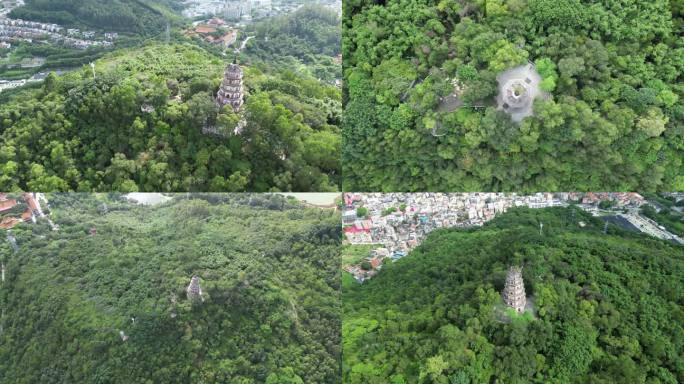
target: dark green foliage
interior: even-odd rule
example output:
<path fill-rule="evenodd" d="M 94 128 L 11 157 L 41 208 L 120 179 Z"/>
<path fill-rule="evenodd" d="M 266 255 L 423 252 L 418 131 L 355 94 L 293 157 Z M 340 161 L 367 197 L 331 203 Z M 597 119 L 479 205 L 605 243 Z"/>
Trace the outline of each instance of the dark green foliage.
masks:
<path fill-rule="evenodd" d="M 10 13 L 10 17 L 28 20 L 32 20 L 69 26 L 79 26 L 104 30 L 134 33 L 145 35 L 153 35 L 161 32 L 166 25 L 168 13 L 158 5 L 175 6 L 174 2 L 166 1 L 129 0 L 26 0 L 26 5 L 15 9 Z"/>
<path fill-rule="evenodd" d="M 50 44 L 35 44 L 23 42 L 15 43 L 16 49 L 13 54 L 20 58 L 28 58 L 36 56 L 44 57 L 46 61 L 42 66 L 33 68 L 15 68 L 10 65 L 5 64 L 0 66 L 0 76 L 4 79 L 21 79 L 29 77 L 35 73 L 55 69 L 64 70 L 62 69 L 76 67 L 87 64 L 102 56 L 102 54 L 108 51 L 108 48 L 98 47 L 91 47 L 85 50 L 69 48 Z M 3 95 L 7 92 L 3 92 Z"/>
<path fill-rule="evenodd" d="M 391 207 L 386 209 L 385 209 L 381 212 L 382 216 L 386 216 L 393 213 L 397 211 L 397 208 L 393 207 Z"/>
<path fill-rule="evenodd" d="M 331 82 L 341 77 L 341 65 L 333 59 L 341 53 L 341 34 L 340 21 L 335 11 L 321 6 L 308 5 L 302 7 L 294 13 L 274 18 L 249 26 L 246 31 L 249 35 L 253 33 L 256 37 L 247 44 L 247 53 L 268 62 L 272 65 L 290 66 L 295 62 L 305 63 L 313 76 Z"/>
<path fill-rule="evenodd" d="M 241 135 L 231 134 L 239 118 L 228 107 L 219 112 L 213 100 L 227 62 L 189 44 L 153 45 L 138 49 L 117 51 L 97 63 L 95 81 L 89 67 L 58 78 L 52 76 L 41 89 L 22 90 L 0 106 L 0 190 L 79 191 L 244 191 L 292 190 L 303 191 L 323 191 L 339 189 L 340 108 L 340 91 L 306 75 L 266 67 L 247 60 L 243 61 L 245 72 L 247 126 Z M 225 136 L 201 134 L 204 125 L 215 125 Z M 143 111 L 144 106 L 154 107 L 152 112 Z M 173 99 L 180 94 L 182 100 Z"/>
<path fill-rule="evenodd" d="M 0 338 L 0 383 L 24 384 L 33 383 L 339 383 L 340 325 L 339 277 L 340 217 L 331 210 L 304 208 L 297 203 L 278 196 L 258 195 L 179 195 L 161 206 L 145 207 L 123 201 L 119 195 L 49 194 L 53 218 L 60 230 L 51 232 L 44 221 L 36 225 L 21 224 L 13 230 L 20 244 L 20 253 L 13 254 L 4 240 L 0 243 L 0 258 L 8 268 L 7 279 L 0 289 L 0 306 L 3 310 Z M 200 276 L 204 302 L 190 302 L 184 292 L 193 274 Z M 118 334 L 121 329 L 130 338 L 124 342 Z M 89 234 L 91 228 L 98 230 L 94 236 Z M 102 203 L 109 208 L 104 214 Z"/>
<path fill-rule="evenodd" d="M 660 225 L 664 226 L 669 231 L 679 236 L 684 236 L 684 213 L 681 211 L 673 208 L 663 207 L 658 211 L 651 206 L 648 205 L 641 208 L 641 213 L 657 222 Z"/>
<path fill-rule="evenodd" d="M 604 236 L 602 221 L 574 207 L 541 209 L 516 208 L 477 229 L 446 229 L 436 231 L 406 257 L 394 263 L 386 263 L 377 276 L 361 285 L 348 282 L 343 286 L 343 373 L 345 383 L 470 383 L 676 383 L 684 381 L 684 308 L 684 247 L 611 226 Z M 533 302 L 534 314 L 505 314 L 501 294 L 509 265 L 522 265 L 527 297 Z M 539 222 L 544 223 L 543 234 L 539 234 Z"/>
<path fill-rule="evenodd" d="M 536 24 L 543 27 L 561 26 L 568 27 L 577 28 L 585 26 L 588 20 L 588 9 L 578 0 L 572 0 L 560 2 L 549 0 L 530 0 L 528 4 L 533 18 Z"/>
<path fill-rule="evenodd" d="M 616 204 L 616 202 L 612 200 L 604 200 L 599 202 L 598 207 L 602 209 L 608 209 L 612 207 Z"/>
<path fill-rule="evenodd" d="M 673 1 L 625 0 L 621 1 L 487 0 L 389 0 L 381 2 L 354 0 L 344 2 L 343 31 L 345 94 L 343 165 L 345 190 L 382 191 L 445 191 L 634 190 L 681 190 L 684 186 L 684 89 L 681 85 L 684 68 L 684 47 L 682 39 L 682 7 Z M 535 101 L 534 116 L 512 125 L 507 114 L 495 111 L 498 73 L 528 61 L 535 62 L 543 78 L 541 89 L 551 93 L 551 99 Z M 443 98 L 454 92 L 453 79 L 459 78 L 461 109 L 441 108 Z"/>

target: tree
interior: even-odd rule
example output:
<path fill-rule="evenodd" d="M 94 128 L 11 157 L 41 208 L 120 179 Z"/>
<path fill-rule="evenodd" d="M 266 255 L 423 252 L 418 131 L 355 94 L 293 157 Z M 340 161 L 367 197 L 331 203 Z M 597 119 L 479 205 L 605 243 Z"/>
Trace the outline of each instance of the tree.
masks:
<path fill-rule="evenodd" d="M 646 133 L 648 136 L 653 137 L 659 136 L 665 131 L 665 127 L 669 120 L 669 118 L 663 115 L 660 108 L 655 107 L 649 109 L 644 116 L 637 119 L 636 127 Z"/>
<path fill-rule="evenodd" d="M 29 184 L 43 191 L 60 190 L 99 191 L 185 191 L 189 190 L 240 191 L 298 190 L 303 191 L 337 191 L 341 180 L 340 147 L 341 91 L 331 83 L 311 77 L 307 65 L 292 64 L 262 67 L 254 56 L 243 65 L 250 94 L 240 116 L 229 108 L 218 111 L 213 98 L 225 64 L 209 51 L 190 45 L 151 45 L 123 49 L 122 53 L 97 61 L 98 75 L 94 80 L 88 66 L 58 77 L 48 77 L 44 86 L 15 90 L 21 97 L 10 97 L 0 107 L 0 163 L 10 165 L 0 177 L 0 182 L 8 189 L 32 189 Z M 40 164 L 43 169 L 31 177 L 31 164 Z M 241 134 L 235 134 L 235 129 L 241 118 L 245 126 Z M 293 94 L 282 91 L 290 88 L 298 90 Z M 121 5 L 119 0 L 112 2 L 113 8 Z"/>
<path fill-rule="evenodd" d="M 4 307 L 0 354 L 0 373 L 16 382 L 42 382 L 47 371 L 53 380 L 66 382 L 151 383 L 182 383 L 200 381 L 240 383 L 340 383 L 339 371 L 341 314 L 339 300 L 330 300 L 339 293 L 340 214 L 306 206 L 297 200 L 269 194 L 221 194 L 199 193 L 179 194 L 162 204 L 144 205 L 127 200 L 122 194 L 49 194 L 51 216 L 60 229 L 53 232 L 44 219 L 17 225 L 12 232 L 21 246 L 22 263 L 18 263 L 6 241 L 0 247 L 0 258 L 10 273 L 0 293 L 0 306 Z M 192 303 L 184 292 L 193 274 L 199 276 L 204 300 Z M 109 307 L 102 311 L 88 298 L 96 296 Z M 31 301 L 31 308 L 11 304 Z M 24 359 L 11 358 L 23 349 Z M 283 356 L 289 356 L 286 363 L 274 364 Z M 130 338 L 124 341 L 119 334 L 120 329 Z M 27 289 L 5 289 L 11 281 L 12 286 Z M 11 198 L 22 200 L 20 194 L 10 194 Z M 47 278 L 59 274 L 63 280 Z M 98 234 L 88 235 L 93 226 Z M 149 276 L 166 276 L 160 280 Z"/>
<path fill-rule="evenodd" d="M 300 377 L 296 375 L 291 367 L 287 367 L 280 370 L 279 374 L 272 373 L 268 376 L 266 380 L 266 384 L 304 384 L 304 381 Z"/>
<path fill-rule="evenodd" d="M 490 48 L 491 56 L 489 63 L 489 70 L 496 73 L 501 72 L 509 68 L 515 67 L 524 64 L 528 57 L 528 52 L 515 46 L 514 44 L 504 40 L 499 40 Z"/>
<path fill-rule="evenodd" d="M 546 92 L 550 92 L 555 89 L 557 76 L 555 63 L 548 58 L 536 59 L 535 64 L 536 68 L 542 78 L 540 85 L 541 89 Z"/>
<path fill-rule="evenodd" d="M 343 319 L 343 382 L 411 382 L 460 383 L 504 381 L 509 382 L 623 382 L 645 382 L 657 378 L 670 383 L 679 373 L 676 367 L 658 365 L 684 343 L 675 336 L 683 328 L 670 308 L 680 296 L 672 291 L 682 286 L 684 280 L 674 282 L 675 288 L 644 290 L 644 288 L 671 284 L 671 272 L 682 267 L 681 250 L 677 245 L 612 226 L 607 235 L 603 233 L 604 221 L 584 211 L 565 207 L 543 209 L 515 208 L 476 229 L 450 228 L 432 232 L 400 262 L 386 264 L 379 275 L 362 284 L 351 284 L 342 291 Z M 505 317 L 501 294 L 507 265 L 524 264 L 527 297 L 534 303 L 534 313 Z M 541 241 L 537 231 L 539 222 L 549 229 Z M 611 273 L 605 274 L 606 264 L 612 265 Z"/>

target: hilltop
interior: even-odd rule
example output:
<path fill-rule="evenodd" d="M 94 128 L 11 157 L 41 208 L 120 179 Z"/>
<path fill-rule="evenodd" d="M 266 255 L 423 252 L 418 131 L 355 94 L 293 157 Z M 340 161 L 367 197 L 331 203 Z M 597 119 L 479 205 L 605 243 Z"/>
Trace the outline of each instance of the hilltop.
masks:
<path fill-rule="evenodd" d="M 250 25 L 247 29 L 247 33 L 254 34 L 255 38 L 247 45 L 246 54 L 251 57 L 258 58 L 273 65 L 289 67 L 296 71 L 306 71 L 316 78 L 331 82 L 342 77 L 342 60 L 341 53 L 342 49 L 340 20 L 336 12 L 328 8 L 314 5 L 308 5 L 300 8 L 295 12 Z"/>
<path fill-rule="evenodd" d="M 375 278 L 362 284 L 346 282 L 343 289 L 343 374 L 345 383 L 614 383 L 675 383 L 684 380 L 683 358 L 680 352 L 684 346 L 684 247 L 611 226 L 604 235 L 604 222 L 575 207 L 537 209 L 515 208 L 476 229 L 442 229 L 430 233 L 420 246 L 396 263 L 386 263 Z M 505 322 L 501 317 L 502 293 L 507 269 L 511 265 L 522 266 L 526 293 L 535 310 L 528 315 L 512 317 Z"/>
<path fill-rule="evenodd" d="M 247 125 L 241 135 L 231 134 L 239 118 L 229 107 L 219 111 L 214 100 L 226 66 L 233 58 L 218 56 L 192 44 L 184 43 L 166 45 L 154 43 L 138 48 L 117 50 L 95 63 L 94 74 L 89 66 L 60 77 L 50 74 L 42 85 L 18 91 L 0 106 L 0 163 L 5 164 L 0 171 L 0 190 L 83 191 L 243 191 L 293 190 L 302 191 L 333 191 L 339 188 L 339 146 L 340 90 L 310 76 L 247 61 L 241 62 L 245 75 Z M 203 134 L 203 126 L 214 126 L 220 135 Z"/>
<path fill-rule="evenodd" d="M 5 240 L 0 243 L 0 257 L 7 269 L 5 282 L 0 286 L 0 383 L 269 383 L 339 383 L 339 271 L 340 217 L 331 210 L 305 208 L 295 200 L 274 196 L 238 194 L 177 195 L 170 201 L 154 206 L 136 205 L 115 194 L 49 194 L 50 210 L 60 230 L 52 232 L 45 222 L 18 225 L 12 230 L 19 246 L 16 254 Z M 195 274 L 203 294 L 197 300 L 186 299 L 186 288 Z"/>
<path fill-rule="evenodd" d="M 12 18 L 59 24 L 71 27 L 80 27 L 143 35 L 148 36 L 157 34 L 163 31 L 167 23 L 172 19 L 180 19 L 174 12 L 179 9 L 179 1 L 173 0 L 26 0 L 26 5 L 13 9 L 9 16 Z"/>
<path fill-rule="evenodd" d="M 344 1 L 343 34 L 345 97 L 343 161 L 346 191 L 505 191 L 526 192 L 575 190 L 667 191 L 684 189 L 684 89 L 681 84 L 684 72 L 684 9 L 678 1 L 622 0 L 618 2 L 605 0 L 486 0 L 437 1 L 431 0 Z"/>

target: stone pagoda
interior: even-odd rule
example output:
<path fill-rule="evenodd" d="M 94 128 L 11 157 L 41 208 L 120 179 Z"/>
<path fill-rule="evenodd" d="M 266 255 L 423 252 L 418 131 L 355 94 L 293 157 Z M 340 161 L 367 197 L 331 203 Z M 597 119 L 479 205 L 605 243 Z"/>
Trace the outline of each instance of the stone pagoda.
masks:
<path fill-rule="evenodd" d="M 237 63 L 236 59 L 225 70 L 223 79 L 216 97 L 216 102 L 220 108 L 228 104 L 232 107 L 234 112 L 238 112 L 243 104 L 244 93 L 243 92 L 243 72 L 241 68 Z"/>
<path fill-rule="evenodd" d="M 514 309 L 519 313 L 523 313 L 525 311 L 526 303 L 526 297 L 522 274 L 522 268 L 520 267 L 511 266 L 508 271 L 504 289 L 502 294 L 505 305 Z"/>
<path fill-rule="evenodd" d="M 499 85 L 499 93 L 496 99 L 498 105 L 498 109 L 502 110 L 510 116 L 512 121 L 519 122 L 528 116 L 533 116 L 533 102 L 537 97 L 547 98 L 549 95 L 541 91 L 539 85 L 543 80 L 532 63 L 507 70 L 496 77 Z"/>
<path fill-rule="evenodd" d="M 191 281 L 189 285 L 186 290 L 188 299 L 193 300 L 202 299 L 202 290 L 200 286 L 199 277 L 195 275 L 191 278 Z"/>

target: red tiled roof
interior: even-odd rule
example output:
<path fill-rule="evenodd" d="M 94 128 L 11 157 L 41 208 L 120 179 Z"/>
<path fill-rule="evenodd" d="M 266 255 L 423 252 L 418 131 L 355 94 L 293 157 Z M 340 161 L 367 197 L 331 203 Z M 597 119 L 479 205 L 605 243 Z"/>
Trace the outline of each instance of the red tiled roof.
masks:
<path fill-rule="evenodd" d="M 207 34 L 216 32 L 216 28 L 215 28 L 208 26 L 198 26 L 195 28 L 195 32 L 203 34 Z"/>
<path fill-rule="evenodd" d="M 217 18 L 213 18 L 207 22 L 207 24 L 212 25 L 224 25 L 225 23 L 225 21 L 221 19 Z"/>
<path fill-rule="evenodd" d="M 17 205 L 17 204 L 16 200 L 2 200 L 4 201 L 0 201 L 0 212 L 2 212 L 10 209 Z"/>
<path fill-rule="evenodd" d="M 351 227 L 346 227 L 344 228 L 344 232 L 349 233 L 369 232 L 370 232 L 370 229 L 365 229 L 349 226 Z"/>
<path fill-rule="evenodd" d="M 15 218 L 9 217 L 5 217 L 7 218 L 3 218 L 0 222 L 0 228 L 5 229 L 10 229 L 14 227 L 16 225 L 22 221 L 20 220 Z"/>
<path fill-rule="evenodd" d="M 24 195 L 23 196 L 25 201 L 31 210 L 31 211 L 35 211 L 38 210 L 38 206 L 35 200 L 31 194 L 29 193 L 24 193 Z"/>

